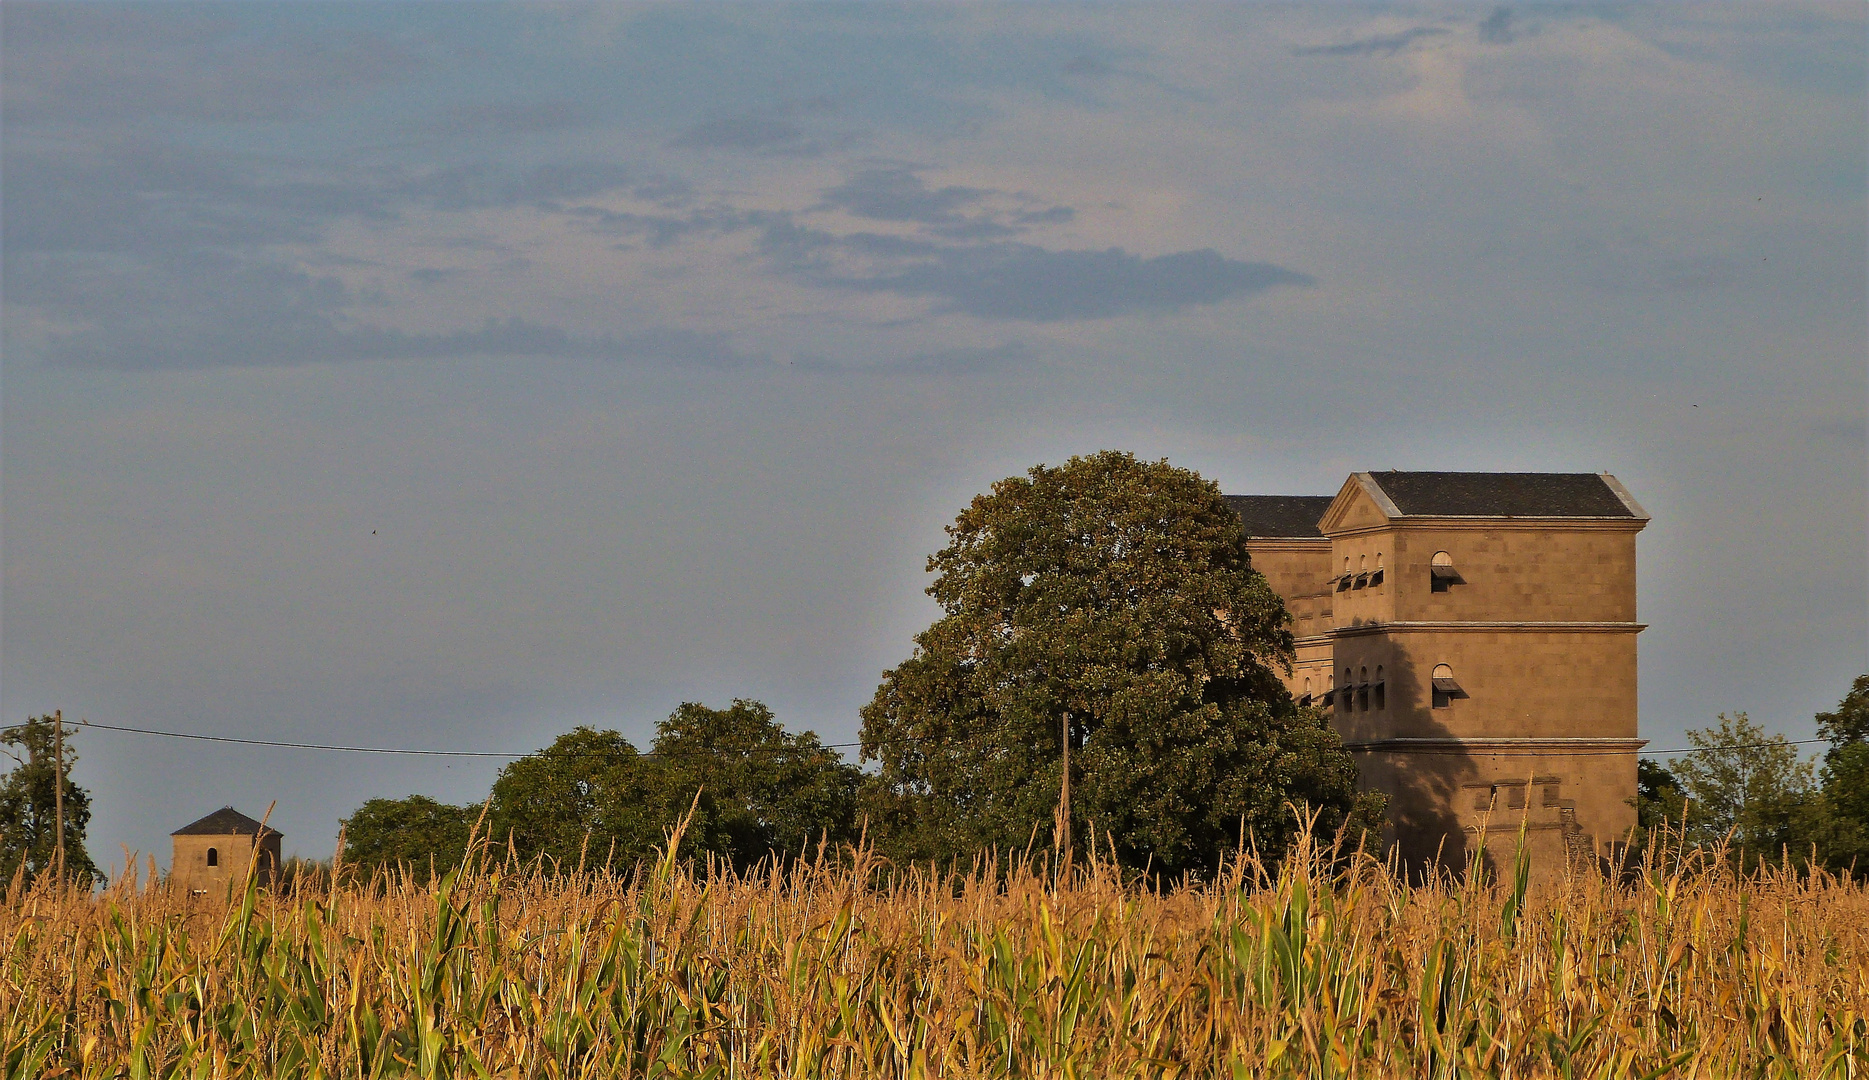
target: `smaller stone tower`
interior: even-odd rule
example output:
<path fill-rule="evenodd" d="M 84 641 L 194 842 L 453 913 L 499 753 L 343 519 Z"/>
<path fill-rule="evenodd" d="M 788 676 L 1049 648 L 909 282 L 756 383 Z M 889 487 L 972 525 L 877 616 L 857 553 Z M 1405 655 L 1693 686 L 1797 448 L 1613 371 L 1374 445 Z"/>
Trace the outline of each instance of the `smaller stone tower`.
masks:
<path fill-rule="evenodd" d="M 250 861 L 258 860 L 254 870 L 261 884 L 275 884 L 281 861 L 281 833 L 231 808 L 224 807 L 172 833 L 171 886 L 188 894 L 218 898 L 228 896 L 230 884 L 244 881 Z"/>

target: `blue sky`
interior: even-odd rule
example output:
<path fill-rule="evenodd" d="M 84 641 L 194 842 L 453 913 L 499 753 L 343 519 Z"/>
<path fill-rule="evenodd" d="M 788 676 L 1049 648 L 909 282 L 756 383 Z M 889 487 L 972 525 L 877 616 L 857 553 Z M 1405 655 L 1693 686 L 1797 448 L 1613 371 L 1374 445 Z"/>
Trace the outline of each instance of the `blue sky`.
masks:
<path fill-rule="evenodd" d="M 1869 665 L 1866 547 L 1865 17 L 1861 6 L 975 6 L 13 5 L 4 6 L 3 535 L 0 708 L 9 722 L 55 708 L 99 722 L 309 741 L 527 750 L 582 722 L 643 736 L 681 701 L 753 697 L 834 742 L 854 736 L 857 710 L 931 615 L 922 563 L 970 495 L 1034 463 L 1113 446 L 1195 468 L 1235 493 L 1331 493 L 1353 469 L 1612 470 L 1655 516 L 1640 545 L 1642 733 L 1664 747 L 1730 708 L 1797 736 Z M 481 798 L 494 767 L 180 745 L 102 732 L 79 737 L 97 852 L 166 851 L 166 832 L 226 802 L 255 814 L 275 798 L 289 848 L 327 854 L 339 817 L 373 794 Z"/>

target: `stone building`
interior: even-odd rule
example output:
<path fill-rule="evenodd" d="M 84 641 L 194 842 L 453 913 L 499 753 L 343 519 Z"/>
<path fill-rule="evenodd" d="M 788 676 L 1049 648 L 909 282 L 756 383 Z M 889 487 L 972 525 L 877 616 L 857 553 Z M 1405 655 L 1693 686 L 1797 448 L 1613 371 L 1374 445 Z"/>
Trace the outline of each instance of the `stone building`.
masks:
<path fill-rule="evenodd" d="M 172 833 L 171 887 L 190 893 L 218 898 L 228 895 L 230 883 L 244 882 L 250 862 L 257 858 L 256 872 L 262 885 L 275 884 L 281 863 L 281 833 L 229 807 L 224 807 Z"/>
<path fill-rule="evenodd" d="M 1333 496 L 1233 496 L 1229 500 L 1244 522 L 1252 559 L 1292 612 L 1297 657 L 1287 685 L 1299 702 L 1323 707 L 1359 761 L 1363 785 L 1390 795 L 1391 842 L 1410 868 L 1463 866 L 1484 822 L 1490 863 L 1510 854 L 1523 824 L 1534 861 L 1541 869 L 1616 860 L 1635 821 L 1637 699 L 1635 537 L 1649 519 L 1628 492 L 1609 474 L 1381 472 L 1353 474 Z"/>

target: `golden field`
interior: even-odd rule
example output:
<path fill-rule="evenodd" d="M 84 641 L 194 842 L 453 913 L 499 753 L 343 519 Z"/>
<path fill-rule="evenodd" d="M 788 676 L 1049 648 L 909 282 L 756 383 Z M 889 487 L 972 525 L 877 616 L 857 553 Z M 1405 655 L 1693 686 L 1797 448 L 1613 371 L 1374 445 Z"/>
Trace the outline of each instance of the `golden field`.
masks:
<path fill-rule="evenodd" d="M 1869 895 L 1850 881 L 1785 872 L 1738 879 L 1717 865 L 1655 867 L 1619 885 L 1593 875 L 1527 891 L 1522 873 L 1503 883 L 1410 887 L 1370 860 L 1335 869 L 1310 851 L 1268 870 L 1243 857 L 1224 879 L 1162 892 L 1123 879 L 1107 864 L 948 873 L 887 866 L 863 853 L 744 875 L 667 860 L 626 875 L 485 864 L 428 886 L 381 880 L 205 903 L 125 880 L 95 896 L 16 888 L 1 907 L 0 1031 L 7 1077 L 1471 1077 L 1851 1077 L 1869 1074 Z"/>

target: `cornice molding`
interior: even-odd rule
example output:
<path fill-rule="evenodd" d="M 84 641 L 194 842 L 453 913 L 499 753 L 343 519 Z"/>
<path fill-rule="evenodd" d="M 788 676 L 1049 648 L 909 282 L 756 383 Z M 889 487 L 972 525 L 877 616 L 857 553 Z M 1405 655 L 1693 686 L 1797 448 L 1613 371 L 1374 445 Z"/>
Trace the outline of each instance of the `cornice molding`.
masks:
<path fill-rule="evenodd" d="M 1333 638 L 1392 633 L 1507 632 L 1542 633 L 1639 633 L 1647 628 L 1647 624 L 1631 622 L 1497 621 L 1391 621 L 1332 628 L 1326 635 Z"/>
<path fill-rule="evenodd" d="M 1633 754 L 1648 744 L 1648 740 L 1639 738 L 1505 738 L 1495 737 L 1461 738 L 1454 737 L 1414 738 L 1399 737 L 1361 742 L 1345 742 L 1344 748 L 1351 751 L 1432 754 L 1484 754 L 1493 756 L 1594 755 Z"/>
<path fill-rule="evenodd" d="M 1324 530 L 1328 539 L 1349 538 L 1375 533 L 1430 529 L 1440 531 L 1583 531 L 1640 532 L 1648 522 L 1648 518 L 1612 517 L 1450 517 L 1400 516 L 1381 523 L 1352 528 Z"/>
<path fill-rule="evenodd" d="M 1329 553 L 1331 545 L 1329 537 L 1257 537 L 1247 536 L 1248 553 L 1263 551 L 1268 552 Z"/>

